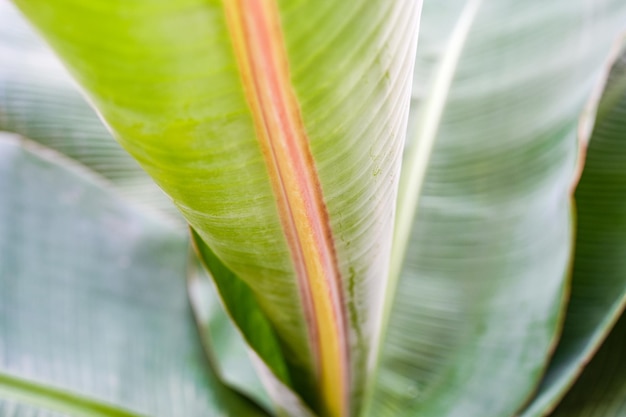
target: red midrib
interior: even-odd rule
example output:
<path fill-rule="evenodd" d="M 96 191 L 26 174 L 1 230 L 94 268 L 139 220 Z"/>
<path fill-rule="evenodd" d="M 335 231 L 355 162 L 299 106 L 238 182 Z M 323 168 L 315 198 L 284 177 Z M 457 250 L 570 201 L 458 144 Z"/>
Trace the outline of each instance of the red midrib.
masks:
<path fill-rule="evenodd" d="M 324 411 L 329 417 L 349 416 L 349 356 L 347 330 L 342 298 L 341 279 L 337 264 L 331 229 L 318 177 L 298 103 L 290 80 L 287 57 L 275 0 L 224 0 L 225 10 L 244 89 L 254 122 L 257 135 L 265 160 L 277 203 L 282 225 L 296 273 L 312 352 L 320 387 Z"/>

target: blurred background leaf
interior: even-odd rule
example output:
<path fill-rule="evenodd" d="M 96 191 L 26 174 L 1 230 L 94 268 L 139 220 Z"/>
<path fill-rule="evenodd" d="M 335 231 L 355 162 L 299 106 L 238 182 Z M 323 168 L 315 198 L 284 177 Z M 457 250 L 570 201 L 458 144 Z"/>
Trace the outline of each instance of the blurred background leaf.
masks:
<path fill-rule="evenodd" d="M 396 292 L 377 385 L 370 416 L 477 417 L 514 415 L 532 394 L 545 369 L 563 318 L 572 253 L 573 227 L 571 189 L 576 176 L 578 155 L 577 124 L 586 100 L 598 80 L 613 40 L 626 21 L 626 3 L 620 0 L 586 1 L 477 1 L 452 0 L 424 2 L 414 82 L 414 99 L 401 185 L 397 232 L 412 230 Z M 402 212 L 417 192 L 417 212 Z"/>
<path fill-rule="evenodd" d="M 136 162 L 114 139 L 95 112 L 87 102 L 59 60 L 32 29 L 13 5 L 5 0 L 0 1 L 0 130 L 17 133 L 50 147 L 83 164 L 107 178 L 122 197 L 141 204 L 143 209 L 163 213 L 175 220 L 182 232 L 186 232 L 185 223 L 177 209 Z M 202 319 L 210 321 L 211 325 L 201 334 L 213 343 L 218 343 L 214 352 L 221 376 L 228 383 L 250 394 L 268 406 L 268 400 L 249 358 L 242 338 L 223 309 L 211 284 L 192 290 L 202 294 Z M 188 271 L 190 275 L 204 274 L 194 267 L 193 262 Z"/>
<path fill-rule="evenodd" d="M 139 415 L 152 417 L 226 415 L 267 415 L 252 402 L 224 385 L 215 375 L 213 365 L 203 351 L 187 298 L 185 276 L 188 258 L 188 239 L 170 220 L 145 213 L 122 199 L 106 184 L 84 168 L 57 153 L 13 136 L 2 134 L 0 144 L 0 258 L 0 396 L 78 416 Z"/>
<path fill-rule="evenodd" d="M 600 85 L 602 94 L 593 98 L 589 106 L 597 111 L 590 138 L 581 130 L 586 158 L 580 181 L 575 192 L 577 212 L 577 231 L 571 293 L 561 339 L 537 394 L 521 416 L 535 417 L 547 414 L 565 394 L 593 356 L 591 368 L 555 414 L 561 416 L 617 417 L 626 414 L 626 408 L 620 410 L 618 405 L 626 402 L 626 350 L 624 346 L 624 323 L 618 326 L 596 360 L 594 354 L 626 307 L 626 44 L 622 36 L 606 69 L 607 74 Z"/>
<path fill-rule="evenodd" d="M 593 357 L 576 383 L 567 394 L 551 416 L 556 417 L 621 417 L 626 415 L 626 316 L 622 316 L 616 324 L 609 336 L 600 349 Z"/>
<path fill-rule="evenodd" d="M 130 155 L 119 146 L 96 113 L 89 105 L 59 60 L 22 17 L 14 6 L 7 0 L 0 0 L 0 130 L 17 133 L 58 151 L 82 163 L 110 180 L 123 195 L 144 205 L 167 213 L 179 219 L 180 215 L 166 196 Z"/>
<path fill-rule="evenodd" d="M 271 409 L 272 405 L 257 373 L 259 370 L 253 367 L 248 355 L 252 354 L 242 334 L 226 315 L 217 291 L 209 273 L 199 261 L 194 257 L 189 268 L 189 292 L 193 308 L 199 324 L 200 335 L 210 347 L 216 359 L 216 365 L 224 381 L 251 395 L 255 399 L 262 403 L 266 408 Z"/>

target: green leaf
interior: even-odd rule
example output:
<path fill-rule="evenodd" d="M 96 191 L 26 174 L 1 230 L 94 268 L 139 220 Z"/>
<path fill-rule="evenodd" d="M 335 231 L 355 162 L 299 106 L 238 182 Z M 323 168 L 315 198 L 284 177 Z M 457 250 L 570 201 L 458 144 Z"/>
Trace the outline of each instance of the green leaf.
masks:
<path fill-rule="evenodd" d="M 99 0 L 69 1 L 16 0 L 17 5 L 52 44 L 122 144 L 170 196 L 219 261 L 249 287 L 276 334 L 291 380 L 313 410 L 331 416 L 357 414 L 372 359 L 372 343 L 377 337 L 385 274 L 388 270 L 396 192 L 409 98 L 409 85 L 421 2 L 409 0 L 309 1 Z"/>
<path fill-rule="evenodd" d="M 215 285 L 210 276 L 198 260 L 194 256 L 189 267 L 188 280 L 188 290 L 202 339 L 209 347 L 215 359 L 214 364 L 218 368 L 221 379 L 226 383 L 249 395 L 269 409 L 273 406 L 250 360 L 246 360 L 251 354 L 242 334 L 236 327 L 221 304 Z"/>
<path fill-rule="evenodd" d="M 78 161 L 107 178 L 123 196 L 141 203 L 145 209 L 155 209 L 180 219 L 180 214 L 153 181 L 119 145 L 108 132 L 94 111 L 83 98 L 58 60 L 47 46 L 41 42 L 11 3 L 0 1 L 0 106 L 0 129 L 21 134 L 52 148 Z M 215 290 L 209 285 L 204 285 L 202 293 L 203 302 L 202 321 L 209 321 L 219 336 L 211 339 L 218 361 L 224 361 L 219 366 L 226 381 L 231 385 L 267 403 L 266 395 L 252 381 L 256 378 L 243 347 L 237 348 L 237 332 L 216 299 Z M 195 274 L 198 268 L 192 268 Z"/>
<path fill-rule="evenodd" d="M 277 383 L 290 385 L 289 374 L 274 331 L 267 319 L 260 309 L 249 287 L 223 265 L 215 255 L 196 233 L 192 230 L 192 240 L 200 261 L 196 272 L 190 279 L 189 288 L 192 305 L 197 315 L 204 324 L 204 337 L 212 340 L 212 344 L 216 346 L 215 350 L 223 376 L 231 375 L 231 379 L 243 386 L 240 374 L 252 372 L 258 378 L 247 362 L 243 369 L 239 372 L 236 368 L 241 366 L 241 362 L 237 356 L 232 356 L 233 349 L 252 349 L 251 354 L 259 358 L 266 364 Z M 216 325 L 211 326 L 205 305 L 209 296 L 212 296 L 211 304 L 215 304 L 216 298 L 220 298 L 224 308 L 223 312 L 231 318 L 238 330 L 233 332 L 232 327 L 216 329 Z M 207 291 L 207 285 L 215 286 L 214 291 Z M 247 389 L 254 389 L 257 381 L 253 380 L 252 386 Z M 284 408 L 281 401 L 279 407 Z M 234 365 L 229 368 L 229 362 Z"/>
<path fill-rule="evenodd" d="M 268 384 L 274 398 L 281 398 L 276 405 L 282 414 L 293 416 L 309 416 L 314 415 L 308 408 L 289 387 L 293 386 L 298 387 L 298 380 L 295 384 L 291 381 L 284 359 L 281 352 L 276 334 L 265 316 L 262 312 L 250 288 L 238 277 L 221 262 L 195 231 L 192 231 L 193 243 L 203 264 L 210 273 L 227 312 L 241 332 L 245 340 L 246 345 L 251 348 L 262 362 L 258 364 L 257 368 Z M 198 290 L 193 284 L 190 289 L 195 292 L 192 302 L 196 310 L 201 309 L 200 300 L 195 300 Z"/>
<path fill-rule="evenodd" d="M 587 146 L 583 173 L 575 193 L 578 226 L 573 271 L 571 296 L 560 342 L 537 394 L 521 416 L 527 417 L 544 415 L 553 408 L 564 395 L 589 361 L 626 307 L 626 260 L 623 254 L 626 248 L 626 47 L 622 36 L 607 66 L 607 78 L 603 80 L 597 97 L 593 97 L 589 107 L 598 111 L 589 136 L 580 138 Z M 620 353 L 613 353 L 623 342 L 619 333 L 624 331 L 616 329 L 617 334 L 599 356 L 615 355 L 615 370 L 622 369 L 618 363 Z M 582 394 L 582 388 L 576 388 L 564 409 L 572 411 L 571 405 L 577 403 L 576 396 L 583 404 L 588 396 Z M 582 376 L 581 385 L 588 388 L 596 376 Z M 607 414 L 597 413 L 588 415 L 620 415 L 608 412 L 616 403 L 609 401 L 606 405 Z M 589 392 L 593 400 L 600 395 L 598 387 Z M 616 372 L 615 384 L 625 383 Z M 612 385 L 612 379 L 610 371 L 606 376 L 607 383 Z M 596 375 L 606 371 L 590 370 L 590 375 Z M 600 366 L 608 359 L 594 360 Z M 623 393 L 616 401 L 621 401 L 624 397 Z M 603 398 L 611 398 L 608 392 Z"/>
<path fill-rule="evenodd" d="M 626 315 L 623 315 L 616 324 L 610 335 L 585 369 L 580 378 L 567 394 L 562 402 L 550 416 L 555 417 L 622 417 L 626 411 Z"/>
<path fill-rule="evenodd" d="M 0 5 L 0 81 L 0 130 L 17 133 L 69 156 L 109 179 L 125 196 L 157 210 L 179 217 L 178 213 L 169 200 L 132 158 L 115 141 L 95 112 L 81 95 L 65 69 L 49 48 L 40 40 L 10 2 L 2 1 Z"/>
<path fill-rule="evenodd" d="M 438 417 L 511 416 L 527 400 L 541 377 L 562 320 L 573 238 L 570 190 L 575 179 L 578 147 L 576 135 L 577 119 L 594 84 L 613 39 L 626 17 L 623 1 L 595 1 L 592 8 L 587 1 L 482 1 L 443 1 L 425 3 L 415 79 L 414 116 L 405 157 L 391 280 L 397 280 L 397 290 L 390 293 L 387 302 L 389 324 L 369 415 Z M 410 231 L 408 240 L 401 238 L 403 231 Z"/>
<path fill-rule="evenodd" d="M 188 239 L 177 227 L 163 217 L 145 214 L 123 200 L 104 183 L 90 172 L 58 154 L 27 141 L 3 134 L 0 140 L 0 341 L 0 398 L 59 411 L 64 414 L 81 417 L 110 416 L 154 417 L 223 415 L 262 416 L 266 414 L 246 398 L 226 387 L 217 379 L 200 343 L 186 295 L 185 278 L 188 256 Z M 33 408 L 19 407 L 16 416 L 26 416 Z"/>
<path fill-rule="evenodd" d="M 0 401 L 0 411 L 1 415 L 10 416 L 21 416 L 23 415 L 30 416 L 34 415 L 38 417 L 66 417 L 68 416 L 52 411 L 46 410 L 12 401 Z"/>

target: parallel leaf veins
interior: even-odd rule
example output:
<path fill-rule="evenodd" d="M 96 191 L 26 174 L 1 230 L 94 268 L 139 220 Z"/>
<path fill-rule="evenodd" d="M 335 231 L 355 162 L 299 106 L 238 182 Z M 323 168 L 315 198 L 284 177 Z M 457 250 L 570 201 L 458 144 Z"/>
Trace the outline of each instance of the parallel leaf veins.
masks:
<path fill-rule="evenodd" d="M 281 30 L 280 19 L 275 0 L 225 0 L 224 5 L 228 24 L 246 96 L 254 121 L 256 132 L 271 180 L 282 224 L 296 272 L 312 351 L 315 358 L 324 412 L 333 417 L 349 415 L 349 356 L 346 324 L 341 289 L 341 281 L 327 212 L 299 106 L 290 81 L 288 62 Z"/>

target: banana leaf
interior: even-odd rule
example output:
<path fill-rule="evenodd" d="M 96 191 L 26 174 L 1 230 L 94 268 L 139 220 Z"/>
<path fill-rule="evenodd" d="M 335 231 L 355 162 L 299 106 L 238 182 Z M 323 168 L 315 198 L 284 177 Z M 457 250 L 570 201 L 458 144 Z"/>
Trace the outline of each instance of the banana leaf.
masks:
<path fill-rule="evenodd" d="M 626 260 L 624 256 L 626 227 L 626 46 L 622 35 L 607 65 L 606 72 L 598 90 L 589 103 L 589 114 L 584 120 L 580 133 L 584 149 L 585 162 L 580 181 L 575 192 L 578 228 L 573 269 L 571 296 L 560 342 L 536 396 L 521 415 L 525 417 L 546 415 L 561 399 L 593 357 L 591 369 L 585 373 L 556 415 L 619 416 L 618 405 L 626 399 L 623 359 L 623 323 L 617 326 L 596 359 L 594 355 L 626 307 Z M 598 411 L 595 415 L 591 410 L 597 407 Z M 615 387 L 609 392 L 607 385 Z M 580 411 L 573 412 L 579 406 Z"/>
<path fill-rule="evenodd" d="M 0 130 L 18 133 L 60 152 L 90 168 L 108 179 L 111 183 L 125 198 L 140 203 L 144 210 L 158 211 L 174 218 L 184 227 L 179 212 L 150 178 L 113 138 L 95 112 L 85 100 L 58 59 L 36 34 L 11 3 L 2 0 L 0 4 L 0 98 Z M 271 406 L 248 357 L 244 342 L 218 301 L 214 288 L 209 285 L 193 285 L 193 292 L 203 337 L 211 344 L 220 375 L 224 381 L 260 401 L 267 407 Z M 193 282 L 206 284 L 202 274 L 191 260 L 189 271 L 190 278 Z"/>
<path fill-rule="evenodd" d="M 274 330 L 288 374 L 269 366 L 277 382 L 293 389 L 313 411 L 331 416 L 356 414 L 371 370 L 372 344 L 376 337 L 391 243 L 394 206 L 409 99 L 409 87 L 421 3 L 416 1 L 290 2 L 250 1 L 208 2 L 196 0 L 47 2 L 26 0 L 15 2 L 61 57 L 120 142 L 167 193 L 228 274 L 236 277 L 245 285 Z M 265 365 L 276 363 L 257 352 Z"/>
<path fill-rule="evenodd" d="M 583 372 L 580 378 L 567 394 L 563 400 L 551 415 L 553 417 L 622 417 L 626 411 L 626 359 L 623 354 L 626 350 L 626 316 L 622 316 L 616 324 L 609 336 Z"/>
<path fill-rule="evenodd" d="M 16 136 L 3 133 L 0 137 L 0 364 L 0 409 L 4 415 L 24 416 L 41 415 L 83 417 L 167 417 L 181 413 L 186 416 L 229 415 L 267 416 L 266 412 L 247 398 L 223 384 L 200 341 L 187 296 L 185 275 L 188 261 L 188 241 L 177 225 L 166 217 L 148 214 L 123 199 L 101 178 L 58 153 Z M 49 414 L 41 409 L 56 410 Z"/>
<path fill-rule="evenodd" d="M 412 116 L 403 166 L 387 310 L 388 333 L 381 350 L 381 365 L 370 399 L 369 416 L 473 417 L 515 415 L 534 392 L 559 335 L 568 293 L 575 225 L 570 191 L 578 177 L 579 145 L 577 138 L 578 119 L 600 75 L 614 39 L 626 19 L 626 5 L 620 1 L 595 1 L 592 8 L 586 1 L 441 1 L 425 3 L 416 64 Z"/>
<path fill-rule="evenodd" d="M 179 218 L 178 212 L 165 195 L 135 161 L 115 141 L 96 113 L 88 104 L 59 60 L 37 35 L 10 2 L 3 0 L 0 5 L 0 130 L 19 134 L 58 151 L 83 164 L 110 180 L 125 196 L 142 204 L 148 209 L 155 209 Z"/>
<path fill-rule="evenodd" d="M 527 400 L 544 370 L 562 321 L 572 254 L 573 228 L 571 189 L 578 172 L 577 118 L 598 76 L 611 41 L 624 21 L 626 7 L 618 0 L 530 2 L 459 0 L 426 3 L 414 82 L 414 116 L 405 157 L 392 253 L 392 228 L 420 3 L 413 2 L 183 1 L 57 1 L 19 0 L 15 1 L 63 59 L 118 140 L 170 196 L 194 229 L 196 248 L 212 275 L 226 308 L 258 358 L 279 409 L 292 415 L 359 416 L 364 401 L 367 416 L 511 416 Z M 260 326 L 251 325 L 249 317 L 260 317 Z"/>

